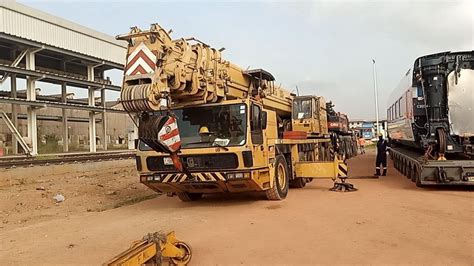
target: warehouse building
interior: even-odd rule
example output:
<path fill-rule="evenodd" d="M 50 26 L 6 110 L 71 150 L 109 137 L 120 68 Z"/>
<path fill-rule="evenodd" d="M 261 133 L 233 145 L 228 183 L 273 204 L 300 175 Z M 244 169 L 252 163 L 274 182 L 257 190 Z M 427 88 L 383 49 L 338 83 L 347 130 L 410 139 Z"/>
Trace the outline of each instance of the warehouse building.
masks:
<path fill-rule="evenodd" d="M 65 152 L 87 148 L 90 152 L 112 148 L 128 143 L 137 131 L 129 117 L 123 110 L 115 99 L 110 99 L 107 94 L 114 91 L 116 96 L 120 90 L 119 84 L 113 84 L 105 74 L 109 71 L 123 71 L 127 44 L 104 34 L 60 18 L 14 2 L 1 1 L 0 6 L 0 112 L 4 120 L 0 120 L 0 152 L 12 154 L 26 152 L 36 156 L 39 152 Z M 49 141 L 57 144 L 57 148 L 41 149 Z M 72 90 L 83 92 L 86 97 L 76 97 Z M 58 93 L 51 92 L 52 88 L 58 88 Z"/>

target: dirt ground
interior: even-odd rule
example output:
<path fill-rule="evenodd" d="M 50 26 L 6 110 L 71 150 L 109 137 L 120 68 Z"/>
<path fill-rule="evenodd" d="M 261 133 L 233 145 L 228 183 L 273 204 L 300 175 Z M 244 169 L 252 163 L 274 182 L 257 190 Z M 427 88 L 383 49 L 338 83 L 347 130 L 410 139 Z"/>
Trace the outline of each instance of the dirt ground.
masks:
<path fill-rule="evenodd" d="M 30 225 L 41 221 L 45 221 L 85 212 L 98 212 L 131 204 L 158 196 L 143 185 L 137 182 L 138 175 L 135 169 L 134 160 L 118 160 L 114 161 L 95 162 L 83 164 L 70 164 L 9 169 L 0 169 L 0 230 L 25 225 Z M 59 194 L 65 197 L 65 201 L 58 203 L 52 198 Z"/>
<path fill-rule="evenodd" d="M 284 201 L 266 201 L 262 195 L 248 194 L 209 196 L 198 202 L 184 203 L 175 198 L 163 196 L 137 202 L 153 194 L 137 183 L 136 173 L 123 162 L 121 166 L 114 167 L 104 172 L 88 172 L 77 178 L 73 175 L 42 176 L 43 183 L 27 177 L 22 183 L 13 178 L 1 183 L 0 200 L 2 224 L 0 230 L 0 259 L 2 265 L 19 264 L 76 264 L 99 265 L 129 246 L 131 242 L 149 232 L 175 230 L 178 237 L 192 245 L 193 249 L 192 265 L 224 265 L 251 264 L 256 265 L 293 264 L 432 264 L 471 265 L 474 260 L 474 195 L 469 188 L 440 188 L 420 189 L 390 167 L 388 176 L 378 179 L 355 179 L 351 181 L 360 191 L 349 193 L 339 193 L 327 191 L 333 184 L 329 181 L 314 181 L 302 189 L 292 189 Z M 372 176 L 374 155 L 370 152 L 349 161 L 350 175 L 357 177 Z M 64 193 L 66 200 L 56 205 L 51 198 L 57 192 Z M 39 186 L 44 186 L 45 190 L 35 190 Z"/>

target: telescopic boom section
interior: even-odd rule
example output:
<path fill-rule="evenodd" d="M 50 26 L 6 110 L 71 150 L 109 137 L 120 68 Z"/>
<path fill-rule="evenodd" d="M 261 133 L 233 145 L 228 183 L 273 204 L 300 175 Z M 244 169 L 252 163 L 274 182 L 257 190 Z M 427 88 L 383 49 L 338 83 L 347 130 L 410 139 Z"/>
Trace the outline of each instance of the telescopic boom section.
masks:
<path fill-rule="evenodd" d="M 121 100 L 126 111 L 133 112 L 154 111 L 171 107 L 178 107 L 221 102 L 225 100 L 253 98 L 262 100 L 263 104 L 278 112 L 290 113 L 292 97 L 289 92 L 273 85 L 274 78 L 271 74 L 263 70 L 252 70 L 246 71 L 221 58 L 221 52 L 194 38 L 172 40 L 169 33 L 157 24 L 152 24 L 150 30 L 143 31 L 136 27 L 132 27 L 130 33 L 117 36 L 117 39 L 128 41 L 128 47 L 123 86 L 121 92 Z"/>

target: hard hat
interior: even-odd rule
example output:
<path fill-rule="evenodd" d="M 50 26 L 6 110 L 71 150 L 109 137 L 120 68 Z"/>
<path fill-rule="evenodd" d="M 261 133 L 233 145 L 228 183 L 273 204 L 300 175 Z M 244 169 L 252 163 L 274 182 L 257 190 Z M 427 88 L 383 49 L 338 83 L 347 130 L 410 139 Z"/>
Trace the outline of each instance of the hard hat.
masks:
<path fill-rule="evenodd" d="M 201 126 L 199 130 L 199 134 L 208 134 L 210 133 L 208 128 L 205 126 Z"/>

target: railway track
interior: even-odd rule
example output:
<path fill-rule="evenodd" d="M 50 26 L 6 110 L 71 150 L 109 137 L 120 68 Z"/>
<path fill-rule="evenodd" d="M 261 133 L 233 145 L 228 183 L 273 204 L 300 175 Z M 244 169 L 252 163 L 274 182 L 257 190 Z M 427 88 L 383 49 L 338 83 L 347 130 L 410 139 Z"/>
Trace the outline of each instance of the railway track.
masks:
<path fill-rule="evenodd" d="M 47 157 L 26 157 L 8 158 L 4 158 L 0 159 L 0 167 L 5 169 L 21 167 L 43 166 L 63 164 L 83 163 L 90 162 L 105 161 L 125 159 L 130 159 L 135 157 L 135 151 L 123 151 L 119 152 L 109 152 L 91 153 L 69 154 L 54 155 Z"/>

